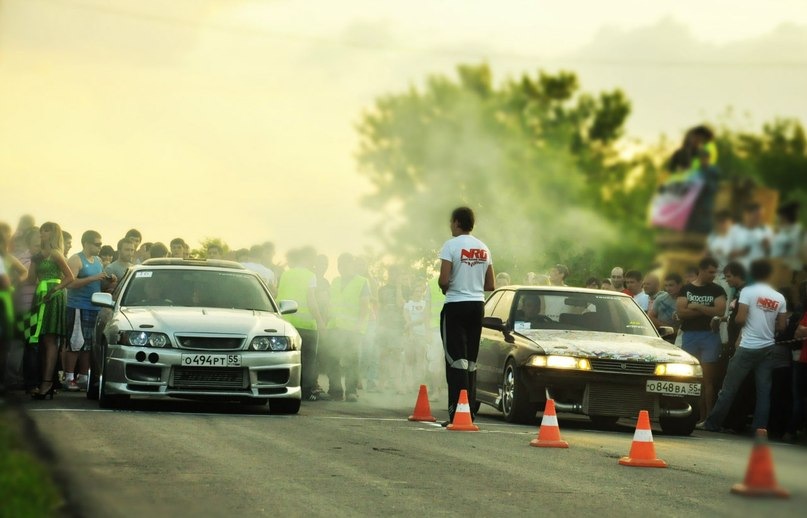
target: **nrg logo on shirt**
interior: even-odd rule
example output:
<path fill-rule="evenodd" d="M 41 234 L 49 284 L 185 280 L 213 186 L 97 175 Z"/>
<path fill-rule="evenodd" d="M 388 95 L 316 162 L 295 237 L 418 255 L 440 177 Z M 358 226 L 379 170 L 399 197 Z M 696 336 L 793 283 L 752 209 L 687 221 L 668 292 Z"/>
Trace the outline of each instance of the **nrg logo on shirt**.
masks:
<path fill-rule="evenodd" d="M 461 249 L 461 262 L 466 265 L 470 266 L 474 266 L 478 264 L 482 264 L 487 262 L 488 257 L 486 249 L 469 249 L 471 250 Z"/>
<path fill-rule="evenodd" d="M 760 309 L 764 311 L 770 312 L 774 312 L 778 310 L 780 302 L 770 299 L 763 297 L 759 297 L 756 302 L 756 306 Z"/>

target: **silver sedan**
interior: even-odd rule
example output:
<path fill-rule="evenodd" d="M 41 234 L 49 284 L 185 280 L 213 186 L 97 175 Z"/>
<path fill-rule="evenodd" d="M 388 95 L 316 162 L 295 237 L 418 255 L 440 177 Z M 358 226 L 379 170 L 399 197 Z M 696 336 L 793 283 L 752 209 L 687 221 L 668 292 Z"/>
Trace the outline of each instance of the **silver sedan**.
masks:
<path fill-rule="evenodd" d="M 259 276 L 232 262 L 171 259 L 153 259 L 130 269 L 112 294 L 94 293 L 92 303 L 101 308 L 96 324 L 87 396 L 98 401 L 104 408 L 134 397 L 232 400 L 253 404 L 270 404 L 272 413 L 297 413 L 300 407 L 301 341 L 299 334 L 281 315 L 296 312 L 297 304 L 293 301 L 274 301 L 267 287 Z"/>

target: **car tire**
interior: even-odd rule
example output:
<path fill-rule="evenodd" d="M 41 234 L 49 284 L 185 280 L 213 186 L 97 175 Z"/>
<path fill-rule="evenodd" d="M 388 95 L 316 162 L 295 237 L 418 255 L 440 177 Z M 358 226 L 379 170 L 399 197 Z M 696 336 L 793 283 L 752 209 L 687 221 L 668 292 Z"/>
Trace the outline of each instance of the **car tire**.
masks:
<path fill-rule="evenodd" d="M 86 392 L 86 396 L 88 400 L 98 401 L 99 397 L 99 389 L 98 380 L 94 373 L 94 369 L 90 368 L 90 370 L 88 373 L 88 380 Z"/>
<path fill-rule="evenodd" d="M 695 428 L 698 417 L 697 411 L 693 411 L 693 414 L 687 417 L 682 418 L 664 417 L 659 417 L 659 423 L 663 433 L 667 435 L 686 436 L 691 435 Z"/>
<path fill-rule="evenodd" d="M 598 428 L 611 429 L 615 427 L 619 418 L 618 416 L 591 415 L 589 417 L 594 427 Z"/>
<path fill-rule="evenodd" d="M 528 393 L 521 380 L 519 371 L 514 361 L 511 358 L 506 364 L 502 380 L 502 394 L 501 409 L 505 419 L 508 422 L 529 424 L 535 421 L 537 411 L 539 410 L 539 405 L 529 401 Z"/>
<path fill-rule="evenodd" d="M 99 407 L 107 409 L 118 408 L 125 402 L 129 400 L 129 395 L 111 395 L 106 392 L 106 380 L 105 375 L 106 365 L 107 364 L 105 347 L 101 354 L 102 362 L 98 383 L 98 397 Z"/>
<path fill-rule="evenodd" d="M 301 404 L 301 399 L 273 399 L 269 402 L 270 408 L 270 412 L 273 414 L 298 414 Z"/>

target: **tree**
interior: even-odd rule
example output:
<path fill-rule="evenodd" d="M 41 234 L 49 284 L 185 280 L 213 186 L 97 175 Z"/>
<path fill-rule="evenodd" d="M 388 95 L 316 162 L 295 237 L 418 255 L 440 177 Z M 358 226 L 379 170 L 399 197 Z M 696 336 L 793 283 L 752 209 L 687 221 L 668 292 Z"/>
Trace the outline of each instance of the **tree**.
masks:
<path fill-rule="evenodd" d="M 191 256 L 196 258 L 203 259 L 207 258 L 207 252 L 209 247 L 213 245 L 217 246 L 221 249 L 223 257 L 226 257 L 230 250 L 228 245 L 220 238 L 212 238 L 208 237 L 200 242 L 200 247 L 191 251 Z"/>
<path fill-rule="evenodd" d="M 656 181 L 646 156 L 628 161 L 620 159 L 616 145 L 622 135 L 631 104 L 620 90 L 597 94 L 580 93 L 577 77 L 571 71 L 508 79 L 496 86 L 488 65 L 460 65 L 455 79 L 443 76 L 429 77 L 423 90 L 415 88 L 382 97 L 363 115 L 358 127 L 360 142 L 358 161 L 360 170 L 370 181 L 375 191 L 364 199 L 365 205 L 381 214 L 377 229 L 389 251 L 408 262 L 433 258 L 448 232 L 448 214 L 455 205 L 469 205 L 479 213 L 478 235 L 490 245 L 498 269 L 521 273 L 559 262 L 574 262 L 585 257 L 588 264 L 604 262 L 616 251 L 634 260 L 650 260 L 653 248 L 647 246 L 646 205 Z M 623 242 L 627 231 L 637 243 Z"/>

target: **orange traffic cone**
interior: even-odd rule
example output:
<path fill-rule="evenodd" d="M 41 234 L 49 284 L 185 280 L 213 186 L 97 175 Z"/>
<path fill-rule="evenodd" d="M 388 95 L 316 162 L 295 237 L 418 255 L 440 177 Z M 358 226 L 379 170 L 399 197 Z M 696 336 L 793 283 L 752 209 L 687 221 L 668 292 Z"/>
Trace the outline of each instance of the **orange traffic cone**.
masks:
<path fill-rule="evenodd" d="M 530 445 L 536 447 L 563 448 L 570 447 L 566 441 L 561 440 L 560 432 L 553 399 L 547 399 L 546 404 L 537 438 L 530 441 Z"/>
<path fill-rule="evenodd" d="M 668 463 L 656 457 L 648 412 L 645 410 L 641 410 L 639 416 L 629 456 L 620 458 L 619 464 L 627 466 L 640 467 L 651 467 L 666 468 Z"/>
<path fill-rule="evenodd" d="M 409 416 L 408 421 L 430 422 L 435 422 L 436 418 L 432 416 L 430 408 L 426 385 L 421 384 L 419 390 L 418 396 L 413 414 Z"/>
<path fill-rule="evenodd" d="M 458 402 L 454 417 L 453 422 L 447 426 L 447 429 L 453 431 L 479 431 L 479 427 L 474 424 L 473 423 L 468 400 L 467 391 L 463 389 L 460 393 Z"/>
<path fill-rule="evenodd" d="M 751 454 L 744 482 L 733 485 L 731 489 L 731 493 L 747 496 L 772 497 L 786 498 L 790 496 L 788 491 L 778 486 L 775 479 L 772 458 L 767 442 L 767 431 L 759 428 L 756 432 L 755 442 Z"/>

